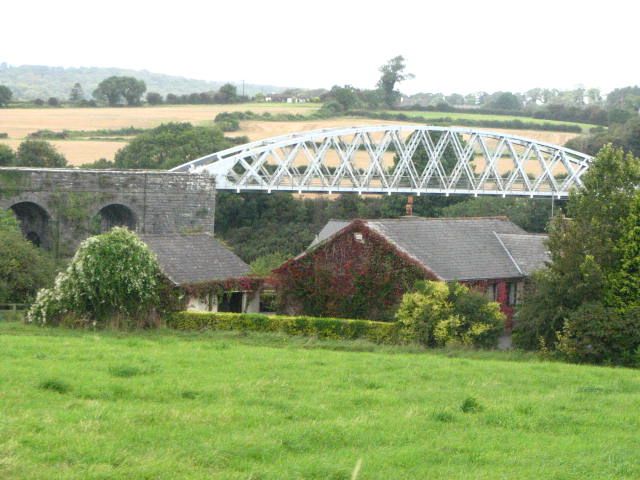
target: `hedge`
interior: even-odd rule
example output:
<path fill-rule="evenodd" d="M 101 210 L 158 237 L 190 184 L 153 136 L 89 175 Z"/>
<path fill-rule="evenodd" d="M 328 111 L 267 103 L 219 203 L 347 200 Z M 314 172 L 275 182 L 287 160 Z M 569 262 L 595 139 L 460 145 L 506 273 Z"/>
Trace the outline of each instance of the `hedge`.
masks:
<path fill-rule="evenodd" d="M 365 339 L 375 343 L 391 344 L 399 342 L 398 329 L 396 323 L 364 320 L 351 320 L 335 318 L 325 318 L 301 316 L 288 316 L 245 313 L 222 313 L 183 311 L 172 314 L 167 320 L 168 327 L 180 330 L 202 330 L 206 329 L 266 332 L 280 332 L 293 335 L 311 336 L 326 339 L 343 339 L 348 340 Z"/>

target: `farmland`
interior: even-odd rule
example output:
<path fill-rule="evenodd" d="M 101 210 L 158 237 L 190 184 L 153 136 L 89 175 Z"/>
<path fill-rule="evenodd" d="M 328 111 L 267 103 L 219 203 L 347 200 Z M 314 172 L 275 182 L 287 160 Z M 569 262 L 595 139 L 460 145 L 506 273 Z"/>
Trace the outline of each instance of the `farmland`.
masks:
<path fill-rule="evenodd" d="M 292 104 L 257 103 L 233 105 L 188 105 L 129 108 L 63 108 L 5 109 L 0 116 L 0 132 L 8 134 L 9 138 L 1 141 L 15 149 L 28 134 L 45 129 L 55 131 L 70 130 L 74 131 L 83 130 L 116 129 L 130 127 L 151 128 L 165 122 L 189 122 L 200 125 L 211 125 L 216 115 L 221 112 L 242 111 L 250 110 L 257 113 L 293 113 L 308 116 L 320 109 L 318 104 Z M 240 130 L 231 135 L 245 135 L 253 140 L 299 131 L 336 126 L 348 126 L 352 125 L 402 123 L 380 120 L 341 117 L 332 119 L 315 119 L 281 122 L 254 120 L 240 122 Z M 116 151 L 125 145 L 131 137 L 89 135 L 85 137 L 51 141 L 58 150 L 65 155 L 71 165 L 79 165 L 92 162 L 100 158 L 112 159 Z M 454 124 L 456 118 L 471 118 L 477 120 L 510 120 L 516 117 L 525 122 L 545 122 L 532 118 L 462 113 L 425 112 L 404 112 L 405 114 L 432 118 L 451 117 Z M 577 134 L 567 132 L 512 130 L 514 134 L 562 145 Z"/>
<path fill-rule="evenodd" d="M 269 335 L 216 332 L 185 334 L 171 332 L 115 333 L 42 329 L 11 322 L 0 322 L 0 478 L 264 478 L 349 478 L 358 463 L 361 479 L 414 478 L 564 478 L 638 478 L 640 383 L 637 371 L 546 362 L 529 355 L 505 352 L 426 351 L 409 347 L 381 347 L 366 343 L 332 342 Z"/>

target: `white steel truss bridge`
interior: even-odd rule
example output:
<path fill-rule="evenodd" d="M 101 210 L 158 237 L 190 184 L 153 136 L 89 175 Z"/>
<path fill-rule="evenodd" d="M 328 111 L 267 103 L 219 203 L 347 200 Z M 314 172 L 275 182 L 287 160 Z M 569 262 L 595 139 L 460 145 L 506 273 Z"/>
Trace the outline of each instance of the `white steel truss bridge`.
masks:
<path fill-rule="evenodd" d="M 178 172 L 207 173 L 216 177 L 216 188 L 224 190 L 292 191 L 302 193 L 310 192 L 335 194 L 347 192 L 365 193 L 442 194 L 459 194 L 544 197 L 565 198 L 571 189 L 582 187 L 581 178 L 591 164 L 592 156 L 551 144 L 508 134 L 463 128 L 416 125 L 376 125 L 316 130 L 275 137 L 238 146 L 202 157 L 172 169 Z"/>

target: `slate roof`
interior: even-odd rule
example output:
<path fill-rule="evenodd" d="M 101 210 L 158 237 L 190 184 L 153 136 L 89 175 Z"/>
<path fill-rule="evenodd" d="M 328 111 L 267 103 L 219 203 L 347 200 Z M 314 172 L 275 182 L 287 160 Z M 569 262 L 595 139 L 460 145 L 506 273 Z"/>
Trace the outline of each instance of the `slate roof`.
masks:
<path fill-rule="evenodd" d="M 545 237 L 540 235 L 530 235 L 505 217 L 440 218 L 403 217 L 395 219 L 362 220 L 367 227 L 381 235 L 399 250 L 407 254 L 443 280 L 468 280 L 518 278 L 528 275 L 537 268 L 543 266 L 548 257 L 542 243 Z M 351 222 L 341 220 L 331 220 L 322 230 L 310 248 L 317 247 L 321 242 L 328 241 Z"/>
<path fill-rule="evenodd" d="M 251 268 L 230 250 L 214 238 L 212 234 L 203 233 L 199 234 L 143 234 L 139 236 L 157 256 L 162 272 L 174 283 L 178 285 L 190 284 L 243 277 L 249 274 Z"/>
<path fill-rule="evenodd" d="M 549 237 L 546 235 L 524 234 L 496 234 L 522 272 L 527 276 L 536 270 L 544 267 L 546 262 L 550 262 L 550 255 L 545 242 Z"/>
<path fill-rule="evenodd" d="M 343 228 L 350 224 L 352 222 L 348 220 L 340 220 L 330 219 L 315 238 L 311 244 L 310 247 L 314 246 L 318 243 L 333 235 Z"/>

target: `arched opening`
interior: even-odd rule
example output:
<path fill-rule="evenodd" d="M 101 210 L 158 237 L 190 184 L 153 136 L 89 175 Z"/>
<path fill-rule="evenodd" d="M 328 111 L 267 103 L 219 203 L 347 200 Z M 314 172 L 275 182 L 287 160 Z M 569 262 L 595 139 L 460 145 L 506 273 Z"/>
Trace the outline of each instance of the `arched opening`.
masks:
<path fill-rule="evenodd" d="M 47 249 L 51 249 L 51 238 L 49 230 L 49 224 L 50 216 L 42 207 L 32 202 L 20 202 L 11 206 L 11 209 L 15 214 L 20 224 L 22 232 L 25 238 L 37 246 Z"/>
<path fill-rule="evenodd" d="M 98 213 L 99 227 L 100 233 L 106 232 L 117 226 L 122 226 L 126 227 L 130 230 L 134 231 L 137 224 L 135 216 L 132 210 L 127 206 L 120 204 L 111 204 L 102 208 Z"/>

